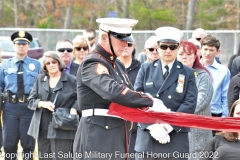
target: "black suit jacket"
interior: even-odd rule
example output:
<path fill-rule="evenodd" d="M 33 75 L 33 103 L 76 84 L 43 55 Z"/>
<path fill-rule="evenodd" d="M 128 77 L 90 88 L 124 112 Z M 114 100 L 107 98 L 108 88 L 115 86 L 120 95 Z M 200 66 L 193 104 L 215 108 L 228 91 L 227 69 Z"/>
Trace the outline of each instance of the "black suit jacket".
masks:
<path fill-rule="evenodd" d="M 70 74 L 76 76 L 78 68 L 79 68 L 79 64 L 72 62 L 70 68 Z"/>
<path fill-rule="evenodd" d="M 233 59 L 231 70 L 230 69 L 231 74 L 231 78 L 238 74 L 240 71 L 240 56 L 237 56 L 237 57 Z"/>
<path fill-rule="evenodd" d="M 136 91 L 142 91 L 140 92 L 150 93 L 153 97 L 158 98 L 163 101 L 164 105 L 170 109 L 175 112 L 194 113 L 197 101 L 197 89 L 195 81 L 194 70 L 182 64 L 181 62 L 175 61 L 168 76 L 164 82 L 162 70 L 162 65 L 160 60 L 157 60 L 151 63 L 146 63 L 142 64 L 137 76 L 134 87 Z M 170 138 L 170 143 L 165 144 L 161 144 L 157 141 L 151 137 L 150 133 L 145 129 L 151 124 L 140 124 L 137 133 L 137 137 L 136 141 L 135 150 L 139 152 L 168 153 L 172 153 L 176 151 L 187 153 L 189 152 L 188 134 L 189 128 L 184 128 L 180 126 L 173 126 L 174 130 L 169 134 Z M 182 94 L 176 91 L 178 85 L 179 75 L 185 76 Z"/>

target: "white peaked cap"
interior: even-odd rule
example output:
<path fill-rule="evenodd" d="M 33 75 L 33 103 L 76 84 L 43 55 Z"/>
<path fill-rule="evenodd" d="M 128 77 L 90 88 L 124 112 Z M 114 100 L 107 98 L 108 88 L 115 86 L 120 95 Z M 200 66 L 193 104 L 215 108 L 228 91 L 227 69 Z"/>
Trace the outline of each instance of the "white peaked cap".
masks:
<path fill-rule="evenodd" d="M 161 27 L 157 29 L 156 30 L 155 32 L 158 39 L 158 41 L 163 42 L 178 43 L 180 43 L 181 39 L 183 36 L 183 32 L 180 30 L 176 28 L 172 27 Z"/>
<path fill-rule="evenodd" d="M 132 19 L 116 18 L 100 18 L 96 20 L 97 23 L 101 23 L 100 24 L 99 28 L 107 32 L 111 31 L 116 33 L 120 33 L 131 34 L 132 30 L 132 29 L 138 22 L 138 20 Z"/>

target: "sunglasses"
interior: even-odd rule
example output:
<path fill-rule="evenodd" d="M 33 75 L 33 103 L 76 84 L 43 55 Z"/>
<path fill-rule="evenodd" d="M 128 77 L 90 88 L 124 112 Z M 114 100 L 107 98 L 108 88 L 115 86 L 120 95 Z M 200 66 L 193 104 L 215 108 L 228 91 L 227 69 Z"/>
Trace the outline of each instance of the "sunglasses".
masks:
<path fill-rule="evenodd" d="M 131 47 L 135 44 L 131 43 L 127 43 L 128 45 L 128 47 Z"/>
<path fill-rule="evenodd" d="M 73 51 L 73 49 L 71 48 L 59 48 L 58 51 L 60 52 L 64 52 L 65 51 L 69 52 L 69 53 Z"/>
<path fill-rule="evenodd" d="M 88 40 L 91 41 L 96 37 L 88 37 Z"/>
<path fill-rule="evenodd" d="M 151 52 L 153 52 L 155 49 L 157 53 L 158 52 L 157 49 L 153 48 L 149 48 L 147 49 Z"/>
<path fill-rule="evenodd" d="M 51 64 L 53 64 L 53 65 L 58 63 L 58 61 L 54 60 L 50 61 L 52 62 L 46 62 L 45 65 L 48 66 Z"/>
<path fill-rule="evenodd" d="M 202 39 L 200 38 L 196 38 L 197 41 L 200 41 Z"/>
<path fill-rule="evenodd" d="M 86 51 L 88 50 L 88 46 L 83 46 L 85 47 L 76 47 L 74 48 L 78 51 L 81 51 L 82 48 L 83 50 Z"/>
<path fill-rule="evenodd" d="M 161 44 L 159 45 L 160 49 L 164 50 L 168 50 L 166 49 L 168 48 L 173 51 L 174 50 L 176 50 L 177 49 L 179 45 L 171 45 Z"/>

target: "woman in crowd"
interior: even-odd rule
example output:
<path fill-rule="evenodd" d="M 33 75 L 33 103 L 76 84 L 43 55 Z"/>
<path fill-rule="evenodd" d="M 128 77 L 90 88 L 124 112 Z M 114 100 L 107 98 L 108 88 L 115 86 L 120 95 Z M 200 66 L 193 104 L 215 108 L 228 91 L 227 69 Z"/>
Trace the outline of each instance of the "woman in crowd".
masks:
<path fill-rule="evenodd" d="M 76 59 L 72 62 L 79 64 L 81 63 L 85 56 L 89 53 L 91 49 L 90 44 L 87 38 L 81 35 L 77 35 L 73 40 L 73 44 L 74 50 L 73 52 Z"/>
<path fill-rule="evenodd" d="M 204 150 L 201 155 L 201 160 L 239 160 L 240 140 L 240 132 L 220 132 L 209 141 L 205 147 Z M 229 117 L 240 117 L 240 100 L 236 100 L 233 104 L 230 110 Z"/>
<path fill-rule="evenodd" d="M 28 131 L 28 134 L 38 140 L 38 151 L 39 159 L 54 159 L 54 157 L 49 157 L 43 156 L 47 154 L 50 155 L 56 154 L 55 155 L 56 160 L 60 159 L 63 160 L 70 160 L 72 157 L 59 157 L 59 154 L 70 153 L 72 152 L 73 141 L 75 135 L 75 131 L 59 130 L 53 128 L 51 123 L 52 121 L 52 112 L 57 108 L 62 107 L 70 109 L 70 114 L 77 114 L 78 105 L 77 104 L 76 79 L 75 76 L 68 74 L 63 71 L 65 67 L 64 63 L 57 54 L 57 53 L 53 51 L 49 51 L 44 54 L 42 67 L 43 73 L 38 76 L 31 92 L 28 99 L 29 101 L 28 108 L 35 111 Z M 55 102 L 55 97 L 58 92 L 58 95 Z"/>
<path fill-rule="evenodd" d="M 185 41 L 181 41 L 180 46 L 180 48 L 177 56 L 177 60 L 183 63 L 183 64 L 195 69 L 196 73 L 196 84 L 198 89 L 198 93 L 197 104 L 194 114 L 201 115 L 211 116 L 210 107 L 210 103 L 213 93 L 213 88 L 210 74 L 208 70 L 200 63 L 199 57 L 197 54 L 197 49 L 195 45 L 193 43 Z M 208 130 L 197 129 L 191 128 L 191 132 L 189 132 L 189 137 L 190 153 L 194 153 L 198 160 L 202 150 L 205 145 L 212 137 L 212 131 Z M 192 156 L 191 159 L 195 159 Z"/>

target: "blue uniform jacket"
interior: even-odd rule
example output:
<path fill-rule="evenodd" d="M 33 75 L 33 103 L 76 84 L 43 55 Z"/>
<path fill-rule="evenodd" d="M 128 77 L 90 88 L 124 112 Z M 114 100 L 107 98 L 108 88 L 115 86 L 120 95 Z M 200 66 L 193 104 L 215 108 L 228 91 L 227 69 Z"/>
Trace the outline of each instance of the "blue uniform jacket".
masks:
<path fill-rule="evenodd" d="M 158 98 L 163 101 L 164 105 L 170 109 L 175 112 L 194 113 L 197 101 L 197 93 L 198 95 L 194 74 L 194 70 L 184 65 L 180 62 L 176 60 L 175 61 L 169 74 L 164 82 L 162 70 L 162 65 L 160 60 L 157 60 L 151 63 L 146 63 L 142 64 L 138 74 L 135 82 L 134 89 L 137 91 L 148 93 L 152 95 L 153 97 Z M 135 150 L 139 152 L 148 152 L 160 153 L 158 152 L 167 153 L 173 153 L 174 151 L 185 152 L 189 152 L 188 139 L 188 134 L 189 128 L 185 128 L 180 126 L 173 126 L 174 130 L 170 134 L 170 143 L 165 144 L 161 144 L 157 141 L 151 137 L 150 133 L 145 129 L 151 124 L 139 124 L 136 141 Z M 181 91 L 181 86 L 178 82 L 183 80 L 182 92 L 177 91 L 177 86 Z M 183 74 L 185 76 L 184 81 L 181 77 L 179 80 L 179 76 L 182 77 Z"/>

